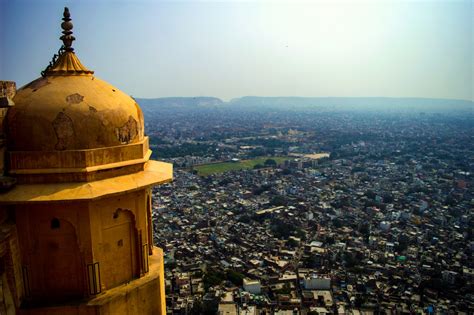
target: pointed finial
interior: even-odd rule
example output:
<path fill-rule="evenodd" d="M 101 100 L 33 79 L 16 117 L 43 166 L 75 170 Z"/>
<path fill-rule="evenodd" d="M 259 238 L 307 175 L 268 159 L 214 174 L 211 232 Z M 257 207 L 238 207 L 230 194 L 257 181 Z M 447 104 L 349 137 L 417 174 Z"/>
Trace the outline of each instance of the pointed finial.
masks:
<path fill-rule="evenodd" d="M 73 27 L 73 25 L 71 21 L 69 9 L 65 6 L 63 16 L 63 21 L 61 24 L 61 28 L 64 30 L 62 31 L 63 35 L 60 38 L 63 42 L 65 50 L 71 52 L 75 49 L 70 46 L 72 46 L 72 42 L 76 39 L 75 38 L 72 34 L 73 32 L 71 31 Z"/>

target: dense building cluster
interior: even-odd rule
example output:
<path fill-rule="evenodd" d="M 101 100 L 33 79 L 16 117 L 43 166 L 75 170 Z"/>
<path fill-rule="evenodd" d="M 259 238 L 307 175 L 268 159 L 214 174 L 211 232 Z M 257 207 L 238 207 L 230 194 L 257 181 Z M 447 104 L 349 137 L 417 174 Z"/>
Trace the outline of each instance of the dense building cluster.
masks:
<path fill-rule="evenodd" d="M 432 115 L 319 113 L 310 116 L 293 113 L 269 113 L 261 115 L 261 130 L 253 129 L 250 134 L 229 136 L 220 140 L 190 137 L 186 141 L 212 141 L 212 145 L 226 147 L 232 146 L 227 157 L 249 158 L 249 146 L 255 146 L 256 139 L 269 141 L 270 147 L 260 140 L 257 146 L 269 153 L 288 156 L 288 161 L 268 167 L 198 176 L 186 169 L 176 169 L 174 183 L 160 187 L 155 193 L 154 204 L 155 241 L 165 250 L 168 312 L 174 314 L 197 313 L 244 314 L 286 314 L 429 313 L 472 313 L 474 309 L 473 216 L 474 197 L 472 192 L 473 146 L 472 117 Z M 310 153 L 330 151 L 331 157 L 316 160 L 306 157 L 294 158 L 293 153 Z"/>

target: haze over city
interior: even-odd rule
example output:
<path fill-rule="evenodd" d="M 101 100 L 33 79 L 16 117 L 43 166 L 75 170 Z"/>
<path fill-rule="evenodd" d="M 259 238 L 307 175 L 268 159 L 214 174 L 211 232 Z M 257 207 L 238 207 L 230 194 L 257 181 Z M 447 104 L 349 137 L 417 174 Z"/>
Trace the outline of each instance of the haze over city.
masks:
<path fill-rule="evenodd" d="M 202 1 L 12 1 L 2 0 L 0 6 L 0 71 L 2 78 L 16 81 L 19 87 L 38 76 L 60 46 L 58 22 L 64 6 L 69 6 L 74 21 L 75 51 L 85 65 L 94 70 L 97 77 L 114 82 L 120 88 L 133 96 L 145 98 L 177 96 L 214 96 L 226 100 L 247 95 L 273 96 L 414 97 L 472 99 L 472 62 L 473 54 L 472 31 L 472 1 L 401 1 L 393 0 L 371 1 Z"/>
<path fill-rule="evenodd" d="M 474 314 L 474 104 L 472 100 L 472 1 L 348 1 L 12 1 L 0 0 L 0 259 L 0 314 L 118 314 L 201 315 Z"/>

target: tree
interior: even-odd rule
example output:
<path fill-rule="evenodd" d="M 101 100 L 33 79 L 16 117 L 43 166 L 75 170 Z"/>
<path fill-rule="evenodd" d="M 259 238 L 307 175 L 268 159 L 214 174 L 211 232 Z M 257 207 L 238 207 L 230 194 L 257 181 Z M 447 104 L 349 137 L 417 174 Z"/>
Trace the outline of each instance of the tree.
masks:
<path fill-rule="evenodd" d="M 303 266 L 306 268 L 315 268 L 317 267 L 316 260 L 314 255 L 309 255 L 303 258 Z"/>
<path fill-rule="evenodd" d="M 289 175 L 293 172 L 289 169 L 287 168 L 282 171 L 282 175 Z"/>
<path fill-rule="evenodd" d="M 245 214 L 241 216 L 240 217 L 238 220 L 239 222 L 246 223 L 246 224 L 251 222 L 251 217 L 247 214 Z"/>
<path fill-rule="evenodd" d="M 173 261 L 172 261 L 165 263 L 165 267 L 170 270 L 174 270 L 177 266 L 177 262 Z"/>
<path fill-rule="evenodd" d="M 203 281 L 206 292 L 211 286 L 219 285 L 225 278 L 225 276 L 222 272 L 213 270 L 214 269 L 209 269 L 205 275 L 204 274 Z"/>
<path fill-rule="evenodd" d="M 344 260 L 346 263 L 346 267 L 349 268 L 355 267 L 358 263 L 357 259 L 350 254 L 348 253 L 344 253 Z"/>
<path fill-rule="evenodd" d="M 273 159 L 267 159 L 264 163 L 265 166 L 270 166 L 272 167 L 277 165 L 277 162 Z"/>
<path fill-rule="evenodd" d="M 255 195 L 259 195 L 266 191 L 268 191 L 271 187 L 271 186 L 267 184 L 263 184 L 265 185 L 262 185 L 253 189 L 253 194 Z"/>
<path fill-rule="evenodd" d="M 383 202 L 386 203 L 391 203 L 395 200 L 394 199 L 393 195 L 389 193 L 385 193 L 383 196 Z"/>
<path fill-rule="evenodd" d="M 291 235 L 294 230 L 294 226 L 288 223 L 281 220 L 277 220 L 273 226 L 271 227 L 272 231 L 273 232 L 275 237 L 282 239 L 286 239 Z"/>
<path fill-rule="evenodd" d="M 298 243 L 295 239 L 291 238 L 287 240 L 287 245 L 292 248 L 294 248 L 298 246 Z"/>
<path fill-rule="evenodd" d="M 373 200 L 376 198 L 376 193 L 371 190 L 367 190 L 365 194 L 366 197 Z"/>
<path fill-rule="evenodd" d="M 291 292 L 291 285 L 288 283 L 284 283 L 283 287 L 282 288 L 275 291 L 275 293 L 280 294 L 290 294 Z"/>
<path fill-rule="evenodd" d="M 359 228 L 359 232 L 363 235 L 367 237 L 369 236 L 370 232 L 370 227 L 368 223 L 366 222 L 365 222 L 361 224 Z"/>
<path fill-rule="evenodd" d="M 203 306 L 201 300 L 198 300 L 194 301 L 193 305 L 189 313 L 189 314 L 194 315 L 204 314 L 203 313 Z"/>
<path fill-rule="evenodd" d="M 273 206 L 286 206 L 288 202 L 286 198 L 285 197 L 280 195 L 277 195 L 273 197 L 270 202 Z"/>
<path fill-rule="evenodd" d="M 231 281 L 234 285 L 241 286 L 243 283 L 244 275 L 236 271 L 232 270 L 228 270 L 227 273 L 227 280 Z"/>
<path fill-rule="evenodd" d="M 343 224 L 339 218 L 335 218 L 332 222 L 333 226 L 336 228 L 340 228 L 344 225 Z"/>

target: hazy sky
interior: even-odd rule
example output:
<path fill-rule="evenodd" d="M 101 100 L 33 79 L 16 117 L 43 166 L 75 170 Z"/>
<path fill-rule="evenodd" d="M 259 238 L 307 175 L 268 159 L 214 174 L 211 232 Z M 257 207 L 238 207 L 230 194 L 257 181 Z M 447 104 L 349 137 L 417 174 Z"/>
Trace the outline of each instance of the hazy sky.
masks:
<path fill-rule="evenodd" d="M 191 96 L 215 96 L 227 99 L 247 95 L 274 96 L 367 96 L 422 97 L 472 99 L 473 81 L 473 6 L 471 1 L 336 0 L 316 1 L 73 1 L 28 1 L 0 0 L 0 80 L 15 80 L 19 87 L 38 77 L 61 45 L 58 38 L 61 34 L 60 24 L 64 5 L 69 7 L 74 24 L 75 50 L 84 65 L 95 71 L 96 75 L 132 95 L 138 97 Z"/>

